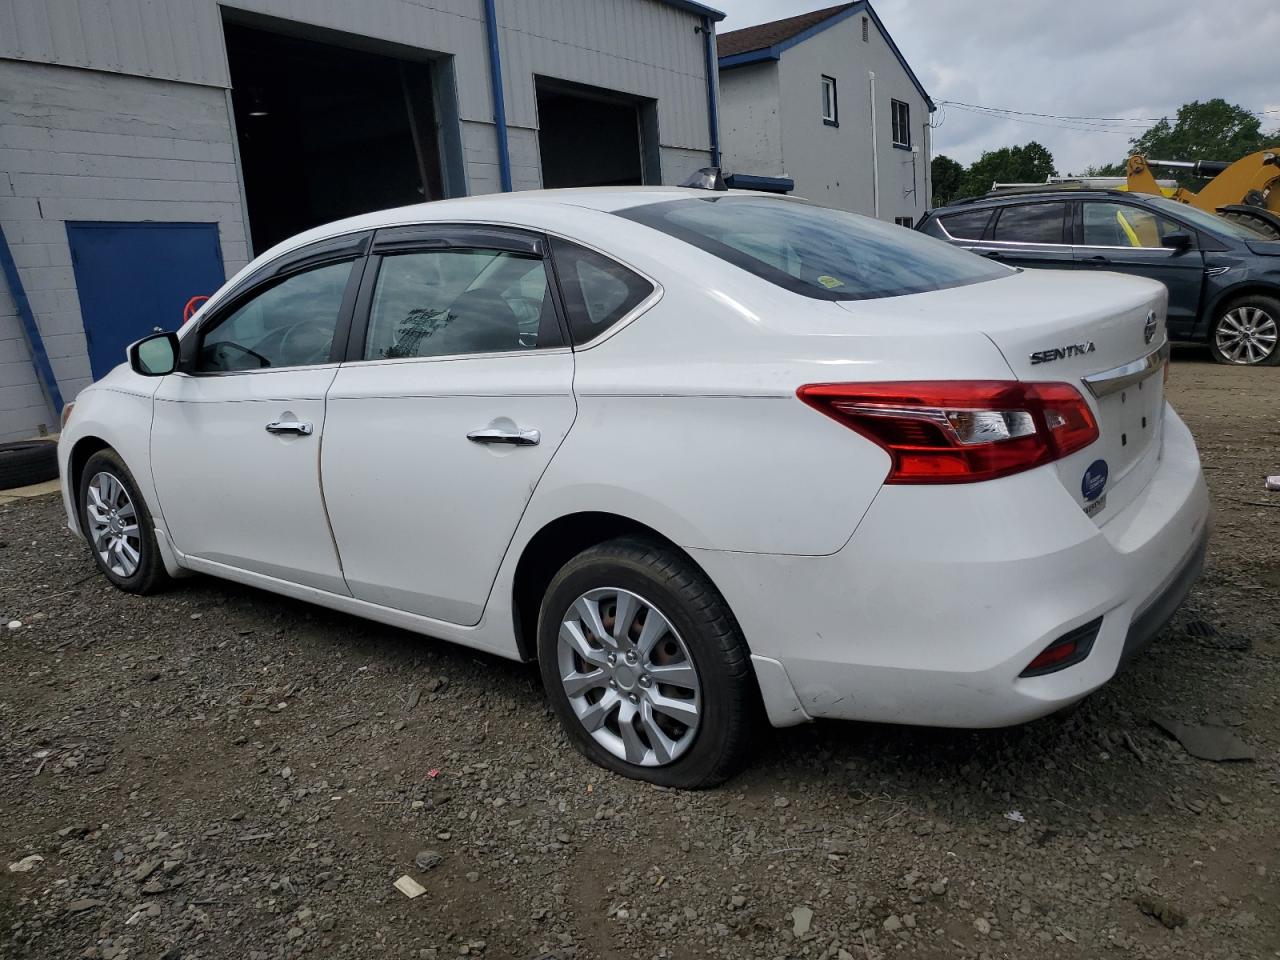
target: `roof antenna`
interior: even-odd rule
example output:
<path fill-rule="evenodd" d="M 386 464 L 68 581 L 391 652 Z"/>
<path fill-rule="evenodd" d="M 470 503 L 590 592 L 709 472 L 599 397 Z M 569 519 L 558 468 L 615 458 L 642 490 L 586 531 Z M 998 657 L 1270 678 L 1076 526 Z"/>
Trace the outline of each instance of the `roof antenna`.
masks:
<path fill-rule="evenodd" d="M 679 184 L 680 187 L 724 192 L 728 190 L 720 167 L 704 167 Z"/>

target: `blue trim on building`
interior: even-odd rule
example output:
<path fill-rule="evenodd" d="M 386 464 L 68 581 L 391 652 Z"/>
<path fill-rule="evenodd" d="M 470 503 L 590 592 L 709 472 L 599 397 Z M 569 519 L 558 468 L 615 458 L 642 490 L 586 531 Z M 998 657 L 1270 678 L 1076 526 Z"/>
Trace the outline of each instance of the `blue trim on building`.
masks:
<path fill-rule="evenodd" d="M 784 51 L 801 43 L 837 24 L 856 16 L 864 14 L 869 15 L 872 20 L 917 90 L 924 99 L 931 113 L 936 111 L 936 106 L 913 71 L 868 0 L 860 0 L 852 6 L 789 38 L 769 47 L 719 58 L 719 65 L 722 70 L 758 62 L 779 60 Z"/>
<path fill-rule="evenodd" d="M 499 172 L 502 191 L 509 192 L 513 190 L 509 146 L 498 32 L 496 19 L 495 0 L 485 0 L 486 29 L 489 52 L 490 79 L 492 91 L 494 111 L 494 118 L 499 158 Z"/>
<path fill-rule="evenodd" d="M 725 18 L 726 14 L 712 7 L 690 0 L 659 0 L 669 6 L 710 19 L 714 22 L 720 22 Z"/>
<path fill-rule="evenodd" d="M 793 178 L 753 175 L 736 173 L 725 176 L 725 183 L 731 189 L 739 189 L 778 193 L 788 193 L 794 190 L 795 185 Z"/>
<path fill-rule="evenodd" d="M 61 415 L 64 404 L 46 349 L 4 232 L 0 225 L 0 269 L 3 273 L 20 316 L 28 344 L 36 369 L 49 400 L 53 405 L 55 417 Z"/>
<path fill-rule="evenodd" d="M 712 18 L 704 16 L 702 20 L 709 119 L 710 165 L 714 167 L 721 167 L 721 156 L 719 132 L 719 120 L 717 86 L 718 73 L 715 46 L 715 35 Z"/>

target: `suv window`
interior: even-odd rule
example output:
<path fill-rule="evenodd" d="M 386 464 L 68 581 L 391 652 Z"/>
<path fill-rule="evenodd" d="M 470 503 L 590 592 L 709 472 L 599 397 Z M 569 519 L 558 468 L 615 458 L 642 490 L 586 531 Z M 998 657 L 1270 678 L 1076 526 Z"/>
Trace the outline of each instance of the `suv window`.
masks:
<path fill-rule="evenodd" d="M 352 260 L 325 265 L 290 275 L 255 292 L 232 311 L 201 331 L 196 366 L 198 372 L 227 372 L 320 364 L 330 361 L 334 337 L 351 271 Z"/>
<path fill-rule="evenodd" d="M 982 238 L 992 214 L 991 209 L 980 209 L 940 217 L 941 222 L 947 234 L 956 239 L 978 240 Z"/>
<path fill-rule="evenodd" d="M 1064 244 L 1064 225 L 1067 202 L 1054 201 L 1044 203 L 1010 206 L 1000 209 L 993 235 L 994 240 L 1003 242 L 1049 244 Z"/>
<path fill-rule="evenodd" d="M 670 201 L 628 209 L 618 214 L 687 242 L 757 276 L 804 296 L 830 300 L 856 300 L 912 294 L 986 281 L 1008 275 L 1009 269 L 922 233 L 864 217 L 793 200 L 730 196 Z"/>
<path fill-rule="evenodd" d="M 1087 246 L 1158 248 L 1162 246 L 1162 239 L 1170 234 L 1188 231 L 1179 224 L 1159 216 L 1149 209 L 1132 205 L 1115 202 L 1087 201 L 1083 208 L 1083 244 Z"/>
<path fill-rule="evenodd" d="M 364 351 L 364 359 L 432 357 L 518 351 L 562 344 L 558 324 L 550 295 L 545 265 L 541 258 L 493 249 L 446 249 L 384 255 L 375 285 Z"/>
<path fill-rule="evenodd" d="M 654 291 L 653 285 L 635 272 L 596 252 L 558 238 L 552 238 L 552 250 L 564 298 L 571 336 L 575 344 L 583 344 L 597 337 L 631 312 Z"/>

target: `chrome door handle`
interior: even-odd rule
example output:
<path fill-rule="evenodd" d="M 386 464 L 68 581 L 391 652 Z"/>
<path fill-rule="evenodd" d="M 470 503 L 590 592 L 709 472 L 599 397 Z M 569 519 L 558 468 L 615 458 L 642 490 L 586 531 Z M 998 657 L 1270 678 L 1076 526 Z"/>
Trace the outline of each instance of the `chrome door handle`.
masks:
<path fill-rule="evenodd" d="M 540 442 L 541 434 L 537 429 L 521 430 L 516 429 L 512 430 L 493 428 L 489 428 L 469 432 L 466 437 L 473 442 L 485 444 L 536 445 Z"/>
<path fill-rule="evenodd" d="M 265 425 L 266 431 L 275 435 L 288 434 L 293 434 L 307 437 L 313 433 L 313 423 L 305 421 L 274 421 Z"/>

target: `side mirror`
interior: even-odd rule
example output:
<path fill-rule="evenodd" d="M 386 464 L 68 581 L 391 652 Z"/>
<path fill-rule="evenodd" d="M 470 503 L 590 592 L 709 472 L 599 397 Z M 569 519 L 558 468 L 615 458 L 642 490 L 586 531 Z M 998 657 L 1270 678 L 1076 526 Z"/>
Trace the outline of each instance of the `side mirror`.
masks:
<path fill-rule="evenodd" d="M 1164 236 L 1160 242 L 1163 247 L 1172 249 L 1178 251 L 1183 251 L 1192 248 L 1192 235 L 1186 232 L 1175 232 Z"/>
<path fill-rule="evenodd" d="M 179 354 L 179 340 L 175 332 L 163 332 L 146 337 L 132 344 L 128 349 L 129 363 L 134 372 L 148 377 L 163 376 L 173 373 L 177 369 Z"/>

